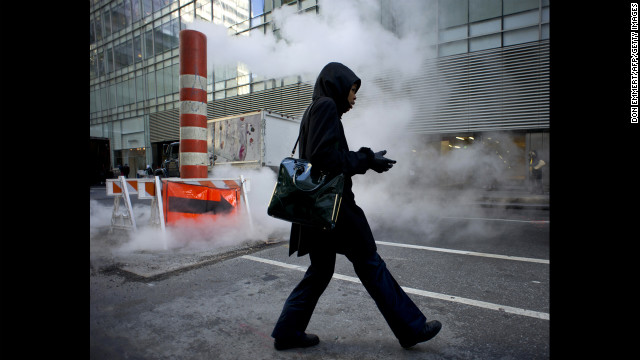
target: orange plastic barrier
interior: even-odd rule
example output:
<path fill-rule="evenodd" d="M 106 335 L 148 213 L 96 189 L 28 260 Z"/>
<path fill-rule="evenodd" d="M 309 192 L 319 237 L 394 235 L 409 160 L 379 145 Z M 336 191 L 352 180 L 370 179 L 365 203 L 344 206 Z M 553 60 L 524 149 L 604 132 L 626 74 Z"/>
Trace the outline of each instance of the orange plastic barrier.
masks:
<path fill-rule="evenodd" d="M 224 188 L 217 187 L 212 181 L 199 181 L 179 182 L 167 180 L 162 180 L 162 197 L 164 204 L 164 218 L 167 225 L 171 224 L 175 225 L 182 220 L 189 219 L 198 222 L 204 222 L 214 220 L 221 215 L 231 214 L 237 212 L 242 189 L 240 185 L 232 181 L 222 183 Z"/>

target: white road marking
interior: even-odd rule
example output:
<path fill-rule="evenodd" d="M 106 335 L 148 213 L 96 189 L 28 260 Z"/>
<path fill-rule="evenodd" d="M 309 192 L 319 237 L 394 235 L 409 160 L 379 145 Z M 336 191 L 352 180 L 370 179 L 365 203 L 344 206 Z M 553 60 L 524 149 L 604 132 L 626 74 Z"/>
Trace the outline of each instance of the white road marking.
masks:
<path fill-rule="evenodd" d="M 551 220 L 526 220 L 508 219 L 486 218 L 478 218 L 456 217 L 440 217 L 440 219 L 452 219 L 473 220 L 495 221 L 516 222 L 520 222 L 529 223 L 540 224 L 544 223 L 545 224 L 549 224 Z"/>
<path fill-rule="evenodd" d="M 498 311 L 547 320 L 551 319 L 549 313 L 540 312 L 512 307 L 455 296 L 426 291 L 402 286 L 403 290 L 408 293 L 437 299 L 459 303 Z M 306 272 L 307 267 L 266 259 L 249 255 L 243 255 L 241 258 L 272 265 L 299 271 Z M 358 278 L 334 273 L 333 278 L 347 281 L 355 283 L 361 283 Z"/>
<path fill-rule="evenodd" d="M 546 264 L 550 264 L 550 261 L 545 259 L 540 259 L 521 257 L 511 256 L 477 252 L 458 250 L 449 249 L 407 244 L 389 242 L 381 241 L 376 241 L 376 244 L 399 247 L 432 251 L 451 253 L 465 255 L 478 256 L 510 260 L 530 262 Z"/>

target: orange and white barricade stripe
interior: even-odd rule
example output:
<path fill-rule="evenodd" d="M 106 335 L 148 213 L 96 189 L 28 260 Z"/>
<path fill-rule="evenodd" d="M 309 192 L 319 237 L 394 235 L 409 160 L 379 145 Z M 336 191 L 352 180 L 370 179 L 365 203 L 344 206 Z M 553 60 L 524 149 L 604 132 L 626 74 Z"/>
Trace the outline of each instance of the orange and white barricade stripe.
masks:
<path fill-rule="evenodd" d="M 123 194 L 123 190 L 126 186 L 126 192 L 129 194 L 137 194 L 138 190 L 138 181 L 141 179 L 127 179 L 123 176 L 120 176 L 116 179 L 107 179 L 106 187 L 107 195 L 110 196 L 118 196 Z M 123 185 L 123 181 L 126 181 L 126 185 L 127 186 Z"/>

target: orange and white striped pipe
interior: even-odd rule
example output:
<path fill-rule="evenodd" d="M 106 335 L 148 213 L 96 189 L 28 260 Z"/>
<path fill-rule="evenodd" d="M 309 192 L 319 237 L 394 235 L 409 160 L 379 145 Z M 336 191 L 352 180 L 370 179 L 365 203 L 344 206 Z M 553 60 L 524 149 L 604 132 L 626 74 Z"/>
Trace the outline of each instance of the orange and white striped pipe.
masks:
<path fill-rule="evenodd" d="M 207 137 L 206 133 L 207 129 L 206 112 L 207 106 L 207 72 L 206 37 L 203 33 L 193 30 L 182 30 L 179 34 L 180 99 L 180 146 L 179 150 L 180 178 L 207 178 L 208 171 Z"/>

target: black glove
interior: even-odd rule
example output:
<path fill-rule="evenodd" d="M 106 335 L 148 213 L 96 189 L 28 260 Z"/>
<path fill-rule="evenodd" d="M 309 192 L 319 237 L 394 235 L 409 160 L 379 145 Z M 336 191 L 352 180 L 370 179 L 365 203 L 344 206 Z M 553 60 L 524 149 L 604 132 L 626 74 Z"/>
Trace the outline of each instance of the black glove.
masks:
<path fill-rule="evenodd" d="M 378 152 L 374 153 L 374 156 L 372 160 L 371 169 L 379 173 L 385 172 L 389 170 L 397 161 L 383 157 L 388 152 L 385 150 Z"/>

